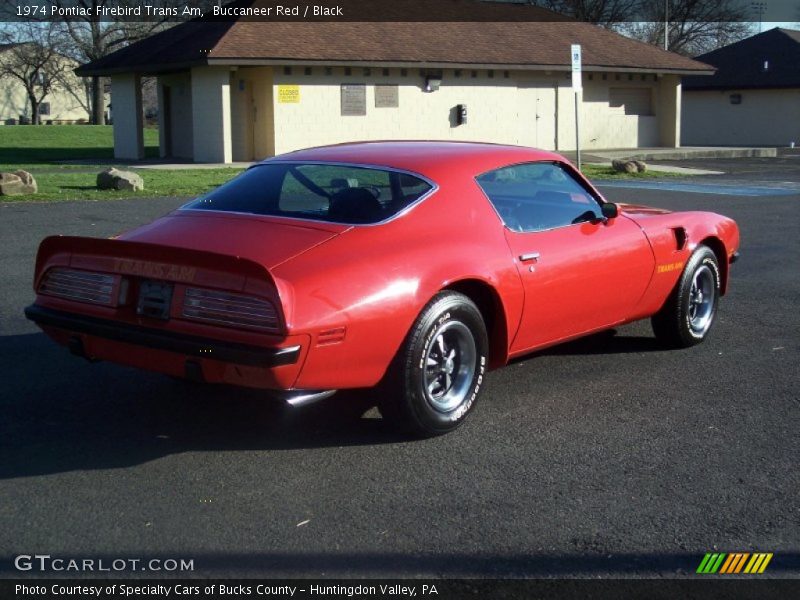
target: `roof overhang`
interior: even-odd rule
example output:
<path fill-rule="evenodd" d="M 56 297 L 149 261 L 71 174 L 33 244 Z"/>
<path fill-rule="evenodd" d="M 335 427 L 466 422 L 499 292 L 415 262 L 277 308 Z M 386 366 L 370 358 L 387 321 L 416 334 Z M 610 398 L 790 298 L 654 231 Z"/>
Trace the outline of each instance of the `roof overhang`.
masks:
<path fill-rule="evenodd" d="M 470 63 L 423 61 L 405 61 L 335 60 L 313 60 L 278 58 L 221 58 L 209 57 L 207 65 L 232 66 L 275 66 L 294 65 L 317 66 L 334 66 L 395 67 L 427 68 L 516 70 L 537 71 L 558 71 L 571 72 L 571 65 L 565 64 L 549 64 L 501 63 Z M 710 75 L 714 74 L 714 69 L 700 70 L 673 69 L 650 67 L 595 65 L 582 65 L 582 69 L 586 71 L 603 72 L 611 72 L 688 75 Z"/>
<path fill-rule="evenodd" d="M 185 70 L 195 67 L 210 66 L 248 67 L 253 66 L 344 66 L 442 69 L 480 69 L 571 72 L 571 66 L 566 64 L 482 63 L 470 63 L 423 61 L 382 61 L 360 60 L 319 60 L 276 58 L 222 58 L 210 57 L 200 61 L 108 68 L 86 69 L 86 65 L 75 70 L 78 76 L 111 76 L 124 73 L 137 73 L 143 75 L 156 75 Z M 709 76 L 714 74 L 715 69 L 699 70 L 607 65 L 583 65 L 583 71 L 669 75 L 692 75 Z"/>
<path fill-rule="evenodd" d="M 136 65 L 120 67 L 102 68 L 87 68 L 88 64 L 80 66 L 74 70 L 75 74 L 81 77 L 106 76 L 110 76 L 128 73 L 134 73 L 142 75 L 157 75 L 186 70 L 194 67 L 207 65 L 206 61 L 190 61 L 186 62 L 165 63 L 154 65 Z"/>
<path fill-rule="evenodd" d="M 792 84 L 758 85 L 759 84 L 737 85 L 704 85 L 688 87 L 684 86 L 683 90 L 687 92 L 702 91 L 717 91 L 723 93 L 734 92 L 740 90 L 788 90 L 786 89 L 800 90 L 800 82 Z"/>

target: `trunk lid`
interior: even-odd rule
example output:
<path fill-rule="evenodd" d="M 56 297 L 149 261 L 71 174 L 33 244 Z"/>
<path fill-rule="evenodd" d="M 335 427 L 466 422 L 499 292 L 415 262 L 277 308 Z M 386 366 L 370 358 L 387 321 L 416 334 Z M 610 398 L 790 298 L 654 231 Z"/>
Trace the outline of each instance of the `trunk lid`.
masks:
<path fill-rule="evenodd" d="M 118 236 L 119 240 L 189 249 L 248 259 L 266 268 L 271 269 L 337 236 L 351 226 L 321 222 L 294 220 L 263 216 L 181 209 L 149 224 Z"/>

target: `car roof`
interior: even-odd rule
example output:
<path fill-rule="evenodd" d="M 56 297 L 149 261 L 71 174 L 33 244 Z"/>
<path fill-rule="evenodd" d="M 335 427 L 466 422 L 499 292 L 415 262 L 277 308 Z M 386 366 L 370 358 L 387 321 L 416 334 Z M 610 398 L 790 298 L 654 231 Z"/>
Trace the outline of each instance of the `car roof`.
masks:
<path fill-rule="evenodd" d="M 564 157 L 552 152 L 519 146 L 472 142 L 448 141 L 370 141 L 323 146 L 295 151 L 268 159 L 264 163 L 287 161 L 342 163 L 386 167 L 414 172 L 436 179 L 455 170 L 462 175 L 475 176 L 488 171 L 512 164 L 537 161 L 564 161 Z"/>

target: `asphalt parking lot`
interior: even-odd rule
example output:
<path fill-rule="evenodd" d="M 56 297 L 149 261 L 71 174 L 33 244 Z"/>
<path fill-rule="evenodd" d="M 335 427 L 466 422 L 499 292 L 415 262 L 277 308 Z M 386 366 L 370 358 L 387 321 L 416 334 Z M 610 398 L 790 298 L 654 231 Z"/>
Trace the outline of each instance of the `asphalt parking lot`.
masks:
<path fill-rule="evenodd" d="M 0 549 L 0 574 L 14 577 L 13 556 L 37 553 L 83 558 L 174 557 L 194 559 L 194 576 L 552 576 L 690 576 L 706 552 L 758 551 L 776 553 L 765 576 L 800 577 L 800 398 L 796 368 L 800 361 L 800 194 L 748 196 L 613 187 L 605 189 L 608 199 L 683 209 L 713 210 L 736 218 L 742 230 L 742 259 L 733 268 L 731 287 L 707 343 L 685 351 L 664 351 L 655 343 L 647 321 L 552 349 L 490 374 L 484 399 L 462 429 L 440 438 L 413 442 L 395 436 L 372 412 L 360 420 L 341 416 L 335 402 L 292 413 L 252 392 L 191 387 L 158 375 L 103 363 L 89 364 L 53 344 L 22 317 L 22 309 L 34 299 L 30 284 L 37 241 L 53 233 L 106 236 L 147 221 L 181 203 L 175 199 L 73 203 L 0 204 Z"/>

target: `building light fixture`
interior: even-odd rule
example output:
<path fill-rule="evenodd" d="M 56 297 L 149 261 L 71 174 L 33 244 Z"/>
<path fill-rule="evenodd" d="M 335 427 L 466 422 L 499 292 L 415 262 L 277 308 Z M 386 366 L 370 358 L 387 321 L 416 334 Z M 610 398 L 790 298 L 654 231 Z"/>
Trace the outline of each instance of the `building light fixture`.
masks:
<path fill-rule="evenodd" d="M 442 75 L 427 75 L 425 81 L 425 92 L 432 92 L 437 91 L 440 87 L 442 83 Z"/>

